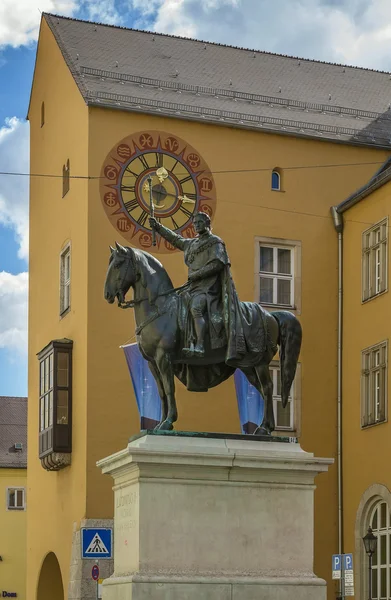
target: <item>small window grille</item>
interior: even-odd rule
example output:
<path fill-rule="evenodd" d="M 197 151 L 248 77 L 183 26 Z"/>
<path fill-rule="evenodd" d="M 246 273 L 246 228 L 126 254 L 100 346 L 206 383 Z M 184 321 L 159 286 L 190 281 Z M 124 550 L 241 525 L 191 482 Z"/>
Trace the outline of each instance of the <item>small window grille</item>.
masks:
<path fill-rule="evenodd" d="M 68 192 L 70 188 L 70 162 L 68 158 L 66 165 L 63 165 L 63 186 L 62 197 L 64 197 Z"/>
<path fill-rule="evenodd" d="M 70 294 L 71 272 L 71 257 L 70 244 L 61 252 L 60 259 L 60 316 L 70 309 Z"/>

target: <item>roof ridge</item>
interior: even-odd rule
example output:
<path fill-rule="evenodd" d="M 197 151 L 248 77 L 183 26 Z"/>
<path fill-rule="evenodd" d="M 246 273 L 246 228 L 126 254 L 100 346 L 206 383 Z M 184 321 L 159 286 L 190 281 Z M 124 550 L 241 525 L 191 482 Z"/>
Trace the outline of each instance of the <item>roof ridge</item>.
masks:
<path fill-rule="evenodd" d="M 11 399 L 24 400 L 28 400 L 28 397 L 24 396 L 0 396 L 0 402 L 3 399 Z"/>
<path fill-rule="evenodd" d="M 49 16 L 55 18 L 95 25 L 136 32 L 149 34 L 176 39 L 194 42 L 249 52 L 301 61 L 310 62 L 332 66 L 336 66 L 382 74 L 390 75 L 391 71 L 387 71 L 365 67 L 319 60 L 320 59 L 314 59 L 277 53 L 253 48 L 249 48 L 237 46 L 182 36 L 141 29 L 126 27 L 118 25 L 110 24 L 64 16 L 53 13 L 43 12 L 42 16 Z"/>

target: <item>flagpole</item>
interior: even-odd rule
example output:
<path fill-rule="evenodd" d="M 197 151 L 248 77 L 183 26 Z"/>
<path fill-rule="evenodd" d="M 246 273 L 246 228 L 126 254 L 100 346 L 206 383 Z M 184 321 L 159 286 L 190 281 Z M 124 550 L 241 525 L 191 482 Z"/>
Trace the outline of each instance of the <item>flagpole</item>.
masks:
<path fill-rule="evenodd" d="M 154 209 L 153 198 L 152 181 L 152 177 L 153 176 L 149 175 L 148 180 L 149 185 L 150 201 L 150 216 L 154 218 Z M 152 242 L 153 246 L 156 246 L 156 234 L 155 229 L 152 225 Z"/>

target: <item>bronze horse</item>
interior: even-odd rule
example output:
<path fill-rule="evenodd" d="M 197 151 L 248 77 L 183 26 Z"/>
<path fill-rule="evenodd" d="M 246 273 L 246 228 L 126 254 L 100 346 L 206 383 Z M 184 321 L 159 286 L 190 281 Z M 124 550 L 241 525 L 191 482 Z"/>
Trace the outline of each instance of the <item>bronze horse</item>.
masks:
<path fill-rule="evenodd" d="M 162 404 L 162 419 L 155 429 L 171 430 L 177 418 L 174 375 L 185 383 L 184 372 L 186 360 L 180 356 L 180 344 L 181 334 L 178 316 L 180 301 L 178 291 L 174 288 L 170 278 L 163 266 L 156 258 L 144 251 L 122 246 L 116 243 L 116 248 L 110 247 L 111 253 L 104 289 L 104 297 L 110 303 L 114 303 L 116 297 L 121 308 L 131 307 L 135 308 L 136 332 L 138 345 L 156 381 Z M 264 311 L 265 324 L 269 341 L 267 349 L 260 357 L 260 362 L 256 367 L 241 368 L 249 381 L 262 395 L 265 401 L 263 420 L 254 434 L 270 435 L 274 431 L 275 425 L 273 409 L 273 385 L 270 375 L 269 366 L 278 345 L 280 356 L 281 390 L 282 405 L 285 409 L 295 373 L 301 345 L 302 333 L 300 323 L 293 314 L 287 311 L 270 312 Z M 235 369 L 224 364 L 224 357 L 220 358 L 223 375 L 216 379 L 215 386 L 234 373 Z M 126 302 L 125 296 L 131 287 L 134 292 L 134 300 Z M 197 366 L 198 359 L 193 359 L 193 365 Z M 207 363 L 210 370 L 215 365 Z"/>

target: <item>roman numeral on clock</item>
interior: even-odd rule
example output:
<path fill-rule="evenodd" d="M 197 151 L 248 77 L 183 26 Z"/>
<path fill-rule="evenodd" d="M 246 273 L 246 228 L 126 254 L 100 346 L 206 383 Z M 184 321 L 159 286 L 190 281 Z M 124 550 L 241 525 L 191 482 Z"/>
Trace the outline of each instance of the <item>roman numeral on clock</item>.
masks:
<path fill-rule="evenodd" d="M 130 212 L 132 211 L 139 206 L 139 204 L 136 198 L 134 198 L 134 199 L 124 203 L 125 206 L 129 213 Z"/>
<path fill-rule="evenodd" d="M 121 185 L 121 191 L 130 192 L 134 192 L 135 190 L 135 186 L 125 185 Z"/>
<path fill-rule="evenodd" d="M 159 153 L 155 153 L 156 161 L 156 162 L 155 166 L 159 168 L 163 166 L 163 154 Z"/>
<path fill-rule="evenodd" d="M 188 176 L 184 178 L 179 180 L 179 182 L 181 185 L 187 182 L 188 181 L 192 181 L 192 179 L 191 175 L 188 175 Z"/>
<path fill-rule="evenodd" d="M 145 169 L 149 169 L 149 165 L 144 155 L 141 155 L 138 157 L 142 164 L 144 168 Z"/>
<path fill-rule="evenodd" d="M 171 219 L 173 226 L 174 230 L 179 229 L 179 226 L 173 217 L 171 215 Z"/>
<path fill-rule="evenodd" d="M 143 227 L 144 226 L 149 215 L 149 213 L 145 211 L 142 211 L 142 213 L 140 217 L 137 220 L 140 225 L 141 226 Z"/>
<path fill-rule="evenodd" d="M 186 215 L 189 219 L 192 218 L 193 214 L 193 213 L 186 208 L 182 205 L 181 205 L 179 209 L 180 211 Z"/>

